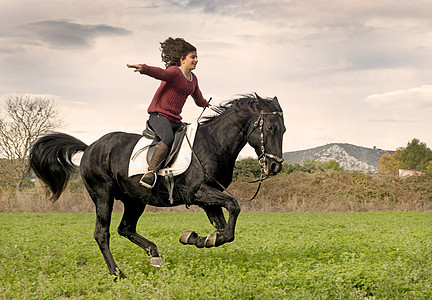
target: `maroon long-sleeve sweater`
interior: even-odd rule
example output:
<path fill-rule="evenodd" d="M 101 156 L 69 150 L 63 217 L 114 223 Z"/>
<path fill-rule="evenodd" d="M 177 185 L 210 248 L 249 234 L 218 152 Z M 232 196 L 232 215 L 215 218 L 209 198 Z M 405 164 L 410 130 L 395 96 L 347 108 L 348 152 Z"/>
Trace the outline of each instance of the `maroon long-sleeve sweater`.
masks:
<path fill-rule="evenodd" d="M 153 98 L 148 109 L 148 113 L 156 112 L 162 114 L 172 121 L 177 123 L 181 122 L 181 118 L 180 114 L 188 96 L 191 95 L 197 105 L 201 107 L 208 107 L 208 102 L 203 97 L 198 85 L 198 81 L 196 76 L 192 74 L 192 80 L 187 79 L 180 68 L 176 66 L 172 66 L 166 69 L 149 66 L 145 64 L 141 64 L 142 68 L 141 73 L 162 81 Z"/>

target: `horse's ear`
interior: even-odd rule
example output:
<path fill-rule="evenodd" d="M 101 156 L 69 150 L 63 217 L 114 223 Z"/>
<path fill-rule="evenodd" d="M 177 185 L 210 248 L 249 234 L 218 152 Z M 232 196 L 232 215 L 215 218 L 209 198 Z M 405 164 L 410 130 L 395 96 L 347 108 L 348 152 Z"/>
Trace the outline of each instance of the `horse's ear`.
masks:
<path fill-rule="evenodd" d="M 276 96 L 272 99 L 272 101 L 275 105 L 275 106 L 281 110 L 282 111 L 281 107 L 278 100 Z"/>

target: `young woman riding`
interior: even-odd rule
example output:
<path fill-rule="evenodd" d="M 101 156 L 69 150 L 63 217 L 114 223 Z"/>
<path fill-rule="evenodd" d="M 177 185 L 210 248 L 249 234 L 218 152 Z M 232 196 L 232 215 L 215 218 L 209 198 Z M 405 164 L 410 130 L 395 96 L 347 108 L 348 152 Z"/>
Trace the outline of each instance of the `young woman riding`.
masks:
<path fill-rule="evenodd" d="M 149 118 L 149 124 L 156 133 L 160 140 L 156 147 L 148 167 L 148 172 L 141 178 L 140 183 L 147 188 L 153 188 L 157 178 L 156 174 L 169 153 L 171 147 L 174 140 L 174 133 L 177 128 L 181 126 L 181 118 L 180 114 L 188 96 L 191 95 L 197 105 L 201 107 L 208 107 L 210 104 L 204 98 L 199 88 L 197 78 L 191 71 L 195 69 L 198 62 L 197 49 L 192 45 L 181 38 L 169 38 L 161 43 L 161 57 L 167 69 L 150 66 L 143 64 L 127 64 L 127 67 L 136 69 L 133 72 L 138 72 L 162 81 L 153 98 L 148 108 Z"/>

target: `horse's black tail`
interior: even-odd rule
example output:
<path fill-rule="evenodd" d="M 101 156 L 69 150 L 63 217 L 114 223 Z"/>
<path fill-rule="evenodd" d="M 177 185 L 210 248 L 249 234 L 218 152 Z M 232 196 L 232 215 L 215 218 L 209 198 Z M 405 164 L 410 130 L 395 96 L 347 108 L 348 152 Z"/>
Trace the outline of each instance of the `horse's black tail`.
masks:
<path fill-rule="evenodd" d="M 69 135 L 61 133 L 52 133 L 38 139 L 33 145 L 30 151 L 30 168 L 34 171 L 36 175 L 46 186 L 48 192 L 51 191 L 53 195 L 49 198 L 54 202 L 58 199 L 66 187 L 71 174 L 75 171 L 77 166 L 72 163 L 72 156 L 78 152 L 83 151 L 88 147 L 85 143 Z"/>

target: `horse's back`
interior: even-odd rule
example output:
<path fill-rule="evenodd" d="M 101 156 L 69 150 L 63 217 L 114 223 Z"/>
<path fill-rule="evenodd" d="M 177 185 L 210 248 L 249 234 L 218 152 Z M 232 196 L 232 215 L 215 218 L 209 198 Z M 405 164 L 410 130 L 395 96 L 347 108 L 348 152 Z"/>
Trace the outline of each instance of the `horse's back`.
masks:
<path fill-rule="evenodd" d="M 142 136 L 143 135 L 121 132 L 112 132 L 107 134 L 106 134 L 89 146 L 84 153 L 81 162 L 81 171 L 83 176 L 89 172 L 93 173 L 102 172 L 102 173 L 109 172 L 111 173 L 116 170 L 117 172 L 126 173 L 130 156 L 135 145 Z"/>

